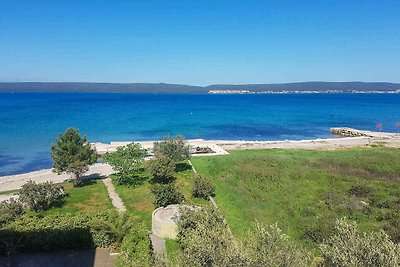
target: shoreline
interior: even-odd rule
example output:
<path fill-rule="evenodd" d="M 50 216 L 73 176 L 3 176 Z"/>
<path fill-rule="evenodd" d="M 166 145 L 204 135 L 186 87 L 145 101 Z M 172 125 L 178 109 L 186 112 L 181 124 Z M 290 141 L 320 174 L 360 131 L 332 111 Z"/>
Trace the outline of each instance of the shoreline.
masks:
<path fill-rule="evenodd" d="M 400 148 L 400 134 L 396 133 L 373 132 L 363 131 L 347 128 L 342 128 L 367 133 L 367 136 L 328 138 L 321 138 L 310 140 L 293 140 L 271 141 L 221 140 L 213 140 L 195 139 L 187 140 L 192 147 L 210 147 L 215 153 L 193 154 L 193 156 L 216 156 L 229 154 L 229 151 L 236 150 L 275 149 L 295 149 L 318 150 L 330 150 L 360 148 L 366 148 L 382 144 L 387 147 Z M 43 169 L 26 173 L 4 176 L 0 176 L 0 192 L 12 191 L 18 189 L 29 180 L 33 180 L 39 183 L 50 181 L 59 183 L 69 179 L 69 175 L 65 174 L 58 175 L 50 169 Z M 84 176 L 91 178 L 105 177 L 113 173 L 111 166 L 105 163 L 95 163 Z M 92 144 L 100 155 L 115 151 L 117 147 L 131 143 L 134 141 L 128 141 L 124 142 L 111 142 L 107 144 L 98 142 Z M 137 142 L 145 148 L 152 150 L 153 141 Z M 0 199 L 4 199 L 4 194 Z"/>

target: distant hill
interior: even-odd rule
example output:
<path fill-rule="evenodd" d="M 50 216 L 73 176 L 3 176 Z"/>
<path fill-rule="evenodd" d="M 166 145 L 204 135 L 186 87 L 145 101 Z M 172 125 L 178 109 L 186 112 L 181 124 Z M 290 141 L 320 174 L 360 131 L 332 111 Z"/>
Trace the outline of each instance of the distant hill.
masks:
<path fill-rule="evenodd" d="M 154 83 L 97 83 L 75 82 L 16 82 L 14 83 L 0 83 L 0 92 L 99 92 L 122 93 L 142 93 L 171 94 L 196 94 L 207 93 L 211 90 L 247 90 L 251 92 L 266 92 L 264 91 L 276 92 L 313 91 L 321 92 L 334 91 L 348 92 L 357 91 L 369 92 L 370 91 L 381 91 L 386 92 L 400 90 L 400 83 L 374 82 L 305 82 L 293 83 L 271 84 L 251 84 L 235 85 L 223 84 L 204 86 L 194 86 L 178 84 Z"/>

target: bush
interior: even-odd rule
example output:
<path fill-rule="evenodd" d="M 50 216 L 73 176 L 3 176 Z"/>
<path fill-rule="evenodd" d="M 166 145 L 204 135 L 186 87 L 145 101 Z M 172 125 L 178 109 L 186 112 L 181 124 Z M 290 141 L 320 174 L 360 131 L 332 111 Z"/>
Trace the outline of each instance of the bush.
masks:
<path fill-rule="evenodd" d="M 324 259 L 324 265 L 327 266 L 358 267 L 379 267 L 400 266 L 400 245 L 393 243 L 383 231 L 368 233 L 358 233 L 356 222 L 350 223 L 343 219 L 342 220 L 338 220 L 335 229 L 337 232 L 320 246 L 320 250 Z"/>
<path fill-rule="evenodd" d="M 117 178 L 117 182 L 120 184 L 130 184 L 134 185 L 139 184 L 143 182 L 145 178 L 141 173 L 143 170 L 143 160 L 147 153 L 145 149 L 142 148 L 140 144 L 136 143 L 131 143 L 126 146 L 118 147 L 116 152 L 110 153 L 106 153 L 104 157 L 105 161 L 111 165 L 116 172 Z"/>
<path fill-rule="evenodd" d="M 153 148 L 155 156 L 157 157 L 162 155 L 167 157 L 171 159 L 172 161 L 177 162 L 190 158 L 190 147 L 182 136 L 178 136 L 175 138 L 170 138 L 168 137 L 163 140 L 165 141 L 159 142 L 154 142 Z"/>
<path fill-rule="evenodd" d="M 143 267 L 151 266 L 151 259 L 152 261 L 151 252 L 151 246 L 150 242 L 146 228 L 143 224 L 139 224 L 134 228 L 132 228 L 130 232 L 126 234 L 122 242 L 119 255 L 115 263 L 118 266 L 145 266 Z"/>
<path fill-rule="evenodd" d="M 13 198 L 10 199 L 5 201 L 0 202 L 0 225 L 16 219 L 18 217 L 23 214 L 24 210 L 22 205 L 20 201 L 16 200 Z"/>
<path fill-rule="evenodd" d="M 24 184 L 18 194 L 19 196 L 19 201 L 26 207 L 37 212 L 38 211 L 43 211 L 48 209 L 51 207 L 61 203 L 65 195 L 64 188 L 60 185 L 53 184 L 52 182 L 46 182 L 41 184 L 37 184 L 31 180 Z"/>
<path fill-rule="evenodd" d="M 211 181 L 212 180 L 207 179 L 202 176 L 199 175 L 195 178 L 194 182 L 193 195 L 195 197 L 202 198 L 207 200 L 209 196 L 214 196 L 215 194 L 215 188 Z"/>
<path fill-rule="evenodd" d="M 164 183 L 168 183 L 172 181 L 175 170 L 176 165 L 174 161 L 173 161 L 169 158 L 163 155 L 159 155 L 150 161 L 148 165 L 148 169 L 149 171 L 152 175 L 155 182 Z"/>
<path fill-rule="evenodd" d="M 179 204 L 183 202 L 184 198 L 183 194 L 177 190 L 177 188 L 172 184 L 168 184 L 164 185 L 160 184 L 156 184 L 152 186 L 151 190 L 155 197 L 155 201 L 154 203 L 156 207 L 163 207 L 167 206 L 171 204 Z"/>
<path fill-rule="evenodd" d="M 109 225 L 113 223 L 117 215 L 113 212 L 103 212 L 97 213 L 84 214 L 80 213 L 68 214 L 53 214 L 44 216 L 40 214 L 28 215 L 23 215 L 18 219 L 3 226 L 0 230 L 0 252 L 6 253 L 12 247 L 17 248 L 20 252 L 39 251 L 45 251 L 69 249 L 76 249 L 100 247 L 109 247 L 115 240 L 114 234 L 110 229 Z"/>

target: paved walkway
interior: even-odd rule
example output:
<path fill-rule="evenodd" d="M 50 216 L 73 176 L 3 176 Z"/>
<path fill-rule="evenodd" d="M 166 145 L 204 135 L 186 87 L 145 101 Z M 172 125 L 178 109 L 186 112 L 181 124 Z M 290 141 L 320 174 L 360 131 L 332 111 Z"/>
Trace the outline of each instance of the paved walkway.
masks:
<path fill-rule="evenodd" d="M 125 212 L 126 210 L 126 208 L 123 203 L 121 199 L 115 190 L 115 188 L 110 178 L 109 177 L 107 178 L 102 180 L 105 185 L 107 188 L 108 193 L 114 207 L 120 212 Z"/>

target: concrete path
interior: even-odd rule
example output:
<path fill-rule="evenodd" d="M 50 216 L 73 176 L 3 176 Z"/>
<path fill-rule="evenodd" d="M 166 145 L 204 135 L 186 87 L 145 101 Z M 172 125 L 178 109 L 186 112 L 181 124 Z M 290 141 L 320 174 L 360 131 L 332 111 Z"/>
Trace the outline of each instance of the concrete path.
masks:
<path fill-rule="evenodd" d="M 151 241 L 154 254 L 154 256 L 163 257 L 161 258 L 166 258 L 167 254 L 166 249 L 166 245 L 165 240 L 159 237 L 152 234 L 150 234 L 149 237 Z"/>
<path fill-rule="evenodd" d="M 115 188 L 110 178 L 107 178 L 102 180 L 105 185 L 107 188 L 108 193 L 113 205 L 118 211 L 119 212 L 125 212 L 126 210 L 126 208 L 123 203 L 121 199 L 115 190 Z"/>
<path fill-rule="evenodd" d="M 27 181 L 32 180 L 38 183 L 43 183 L 49 181 L 56 183 L 60 183 L 71 178 L 66 174 L 59 175 L 53 172 L 52 173 L 52 169 L 42 169 L 44 170 L 35 171 L 28 173 L 0 177 L 0 192 L 2 192 L 20 189 Z M 114 172 L 111 166 L 107 164 L 103 163 L 96 163 L 90 167 L 88 172 L 83 176 L 86 178 L 93 178 L 106 177 Z"/>

